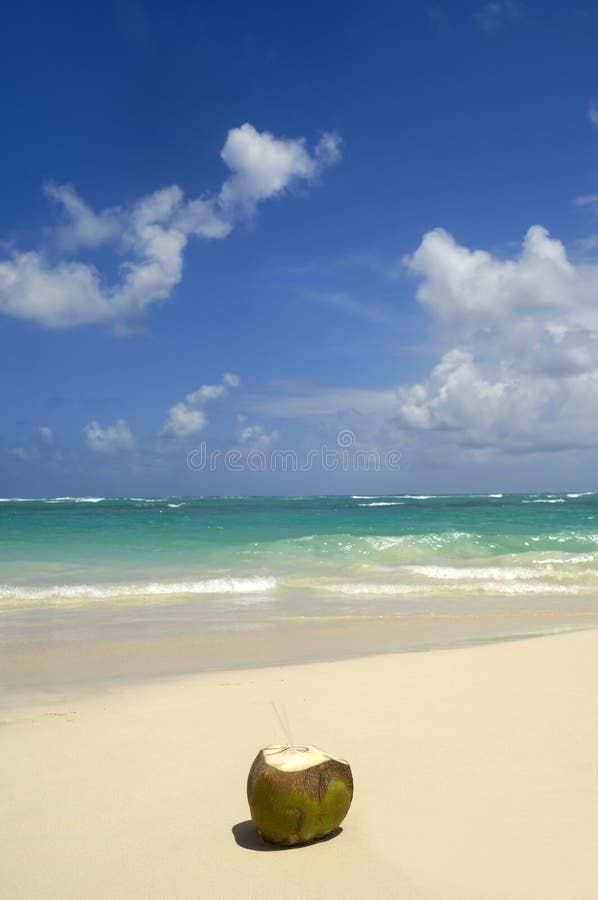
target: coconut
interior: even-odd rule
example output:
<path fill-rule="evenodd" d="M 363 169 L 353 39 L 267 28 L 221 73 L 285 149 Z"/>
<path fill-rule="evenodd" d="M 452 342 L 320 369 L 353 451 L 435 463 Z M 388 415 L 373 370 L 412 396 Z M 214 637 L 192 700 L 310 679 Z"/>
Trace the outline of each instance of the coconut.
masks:
<path fill-rule="evenodd" d="M 269 745 L 257 754 L 248 776 L 247 791 L 252 820 L 260 836 L 269 843 L 289 846 L 306 843 L 329 834 L 337 828 L 348 812 L 353 794 L 353 781 L 349 762 L 332 757 L 313 746 Z"/>

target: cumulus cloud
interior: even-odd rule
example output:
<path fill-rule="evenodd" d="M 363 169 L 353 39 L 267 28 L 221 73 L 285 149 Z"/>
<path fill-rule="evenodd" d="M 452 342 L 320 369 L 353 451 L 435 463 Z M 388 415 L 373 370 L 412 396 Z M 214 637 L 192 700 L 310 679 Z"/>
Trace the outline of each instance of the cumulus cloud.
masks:
<path fill-rule="evenodd" d="M 337 162 L 340 157 L 340 140 L 336 134 L 326 133 L 317 145 L 313 156 L 307 151 L 304 139 L 278 139 L 268 132 L 257 132 L 254 127 L 246 123 L 240 128 L 231 130 L 221 153 L 221 157 L 233 173 L 223 185 L 218 198 L 218 205 L 226 219 L 253 215 L 259 202 L 280 194 L 296 180 L 313 180 L 325 166 Z"/>
<path fill-rule="evenodd" d="M 46 184 L 45 193 L 61 209 L 61 220 L 49 233 L 59 257 L 42 249 L 15 251 L 9 259 L 0 260 L 0 313 L 55 329 L 102 323 L 119 328 L 142 315 L 148 307 L 169 297 L 182 277 L 183 255 L 190 235 L 212 240 L 225 238 L 238 222 L 254 215 L 260 202 L 282 194 L 296 181 L 312 182 L 324 168 L 340 159 L 340 139 L 334 134 L 325 134 L 310 154 L 303 139 L 278 138 L 267 132 L 258 132 L 250 123 L 229 131 L 221 155 L 231 173 L 215 196 L 187 199 L 177 184 L 158 190 L 125 207 L 112 207 L 96 212 L 79 196 L 71 185 Z M 121 257 L 120 276 L 114 284 L 108 284 L 99 269 L 91 263 L 69 258 L 70 254 L 82 249 L 92 250 L 110 244 Z"/>
<path fill-rule="evenodd" d="M 246 416 L 241 415 L 236 418 L 239 426 L 238 436 L 240 444 L 247 447 L 264 449 L 279 440 L 280 436 L 279 432 L 274 429 L 269 431 L 262 423 L 248 423 Z"/>
<path fill-rule="evenodd" d="M 121 229 L 121 211 L 117 208 L 104 210 L 97 215 L 77 194 L 73 186 L 68 184 L 60 185 L 50 182 L 43 186 L 47 197 L 56 203 L 62 211 L 63 221 L 56 227 L 55 232 L 56 239 L 59 245 L 68 250 L 75 250 L 81 247 L 96 247 L 116 237 Z"/>
<path fill-rule="evenodd" d="M 427 233 L 414 253 L 404 259 L 401 266 L 417 280 L 416 298 L 430 317 L 438 353 L 426 376 L 410 384 L 400 384 L 378 389 L 359 387 L 305 387 L 279 382 L 260 395 L 243 398 L 245 408 L 258 417 L 311 420 L 315 431 L 346 423 L 373 446 L 406 447 L 412 460 L 425 457 L 439 465 L 448 460 L 488 461 L 540 452 L 569 452 L 595 448 L 598 441 L 598 261 L 573 261 L 562 242 L 550 236 L 546 229 L 537 224 L 529 229 L 519 250 L 507 258 L 459 244 L 449 232 L 438 228 Z"/>
<path fill-rule="evenodd" d="M 95 323 L 121 323 L 137 317 L 151 304 L 167 298 L 182 276 L 182 253 L 188 239 L 182 232 L 167 223 L 180 203 L 182 194 L 178 188 L 171 187 L 156 192 L 142 199 L 118 219 L 118 236 L 121 249 L 132 258 L 121 264 L 121 281 L 109 287 L 104 284 L 101 274 L 93 264 L 66 260 L 53 264 L 42 251 L 15 252 L 10 260 L 0 262 L 0 312 L 56 329 Z M 72 220 L 58 230 L 58 240 L 73 247 L 94 241 L 96 246 L 108 239 L 108 232 L 89 223 L 87 212 L 79 216 L 80 206 L 73 204 L 66 210 Z M 74 197 L 70 189 L 55 192 L 55 197 Z"/>
<path fill-rule="evenodd" d="M 133 448 L 135 443 L 133 435 L 126 421 L 119 418 L 114 424 L 103 427 L 95 420 L 87 424 L 83 429 L 83 434 L 90 451 L 100 454 L 108 454 Z"/>
<path fill-rule="evenodd" d="M 191 392 L 182 400 L 173 405 L 169 410 L 166 420 L 161 431 L 162 436 L 178 438 L 199 434 L 207 426 L 208 422 L 203 406 L 211 400 L 222 399 L 228 396 L 228 389 L 240 386 L 240 377 L 231 373 L 225 373 L 222 378 L 221 383 L 216 385 L 202 385 L 195 391 Z"/>
<path fill-rule="evenodd" d="M 162 434 L 177 437 L 181 437 L 199 434 L 204 429 L 207 424 L 207 418 L 202 409 L 193 408 L 191 399 L 193 395 L 189 394 L 186 399 L 175 404 L 170 408 L 167 419 L 162 429 Z"/>
<path fill-rule="evenodd" d="M 426 234 L 416 252 L 405 260 L 406 267 L 421 280 L 416 298 L 429 310 L 442 335 L 452 343 L 424 381 L 399 390 L 399 420 L 406 428 L 458 434 L 462 440 L 475 444 L 522 450 L 533 447 L 553 448 L 592 444 L 598 437 L 595 411 L 598 394 L 598 264 L 572 264 L 563 245 L 540 226 L 533 226 L 526 234 L 520 255 L 511 259 L 500 259 L 485 251 L 469 249 L 458 244 L 448 232 L 438 229 Z"/>
<path fill-rule="evenodd" d="M 54 440 L 54 433 L 52 428 L 48 426 L 39 426 L 39 429 L 38 429 L 40 437 L 44 443 L 51 444 Z"/>

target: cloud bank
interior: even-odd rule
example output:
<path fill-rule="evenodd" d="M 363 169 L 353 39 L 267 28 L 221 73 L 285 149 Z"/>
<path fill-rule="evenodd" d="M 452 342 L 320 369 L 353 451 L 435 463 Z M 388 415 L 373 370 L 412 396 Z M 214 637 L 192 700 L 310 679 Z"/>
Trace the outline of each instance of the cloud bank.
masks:
<path fill-rule="evenodd" d="M 458 440 L 471 445 L 521 452 L 533 449 L 555 450 L 592 445 L 598 438 L 598 422 L 595 415 L 598 390 L 598 264 L 572 264 L 562 243 L 554 239 L 539 224 L 528 229 L 519 257 L 501 260 L 489 253 L 460 246 L 448 232 L 438 229 L 426 234 L 416 252 L 405 260 L 406 267 L 421 280 L 416 298 L 429 311 L 444 338 L 452 344 L 423 381 L 399 390 L 399 420 L 404 427 L 418 431 L 453 433 Z"/>
<path fill-rule="evenodd" d="M 325 168 L 340 159 L 340 137 L 326 133 L 310 154 L 303 139 L 277 138 L 246 124 L 230 131 L 220 155 L 231 172 L 215 196 L 187 199 L 177 184 L 162 188 L 125 207 L 114 207 L 95 212 L 70 185 L 45 185 L 46 196 L 60 208 L 63 220 L 51 231 L 55 253 L 43 250 L 15 251 L 9 259 L 0 260 L 0 313 L 53 329 L 63 329 L 92 324 L 109 324 L 117 331 L 142 315 L 151 305 L 167 299 L 181 280 L 184 250 L 191 236 L 207 239 L 224 239 L 238 223 L 254 217 L 260 202 L 281 195 L 296 182 L 313 182 Z M 95 250 L 109 244 L 122 258 L 119 280 L 109 285 L 96 265 L 70 258 L 80 250 Z"/>
<path fill-rule="evenodd" d="M 572 262 L 562 242 L 551 237 L 545 228 L 537 224 L 529 229 L 518 252 L 506 260 L 484 250 L 467 248 L 442 228 L 427 232 L 415 252 L 404 259 L 401 265 L 417 280 L 416 297 L 431 322 L 439 354 L 426 376 L 412 384 L 395 384 L 381 389 L 355 386 L 297 388 L 283 384 L 264 394 L 247 398 L 244 405 L 254 413 L 278 419 L 311 421 L 314 432 L 327 434 L 326 428 L 349 426 L 372 446 L 407 448 L 410 459 L 426 458 L 440 464 L 449 460 L 486 461 L 538 453 L 593 450 L 598 442 L 598 262 Z"/>

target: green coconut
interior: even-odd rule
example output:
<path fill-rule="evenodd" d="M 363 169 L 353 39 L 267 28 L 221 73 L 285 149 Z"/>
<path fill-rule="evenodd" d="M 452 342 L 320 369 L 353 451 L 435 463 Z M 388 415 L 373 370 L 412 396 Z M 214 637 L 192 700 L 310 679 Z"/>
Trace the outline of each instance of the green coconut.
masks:
<path fill-rule="evenodd" d="M 348 762 L 334 758 L 313 746 L 270 745 L 259 751 L 248 775 L 247 792 L 252 820 L 260 836 L 269 843 L 288 846 L 305 843 L 328 835 L 338 827 L 348 812 L 353 797 L 353 778 Z"/>

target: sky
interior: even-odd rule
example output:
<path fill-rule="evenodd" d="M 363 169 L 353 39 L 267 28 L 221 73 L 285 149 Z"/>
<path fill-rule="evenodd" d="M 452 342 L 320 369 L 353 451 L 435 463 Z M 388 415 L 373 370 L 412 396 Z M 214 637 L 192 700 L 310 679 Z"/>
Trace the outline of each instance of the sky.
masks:
<path fill-rule="evenodd" d="M 140 496 L 151 495 L 548 491 L 597 489 L 598 393 L 598 14 L 594 3 L 481 0 L 282 5 L 111 0 L 100 4 L 23 2 L 5 7 L 0 35 L 0 90 L 4 122 L 0 147 L 0 376 L 3 384 L 0 429 L 0 496 Z"/>

